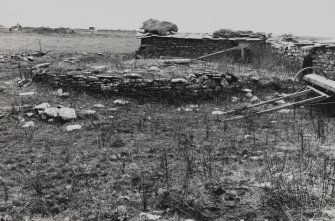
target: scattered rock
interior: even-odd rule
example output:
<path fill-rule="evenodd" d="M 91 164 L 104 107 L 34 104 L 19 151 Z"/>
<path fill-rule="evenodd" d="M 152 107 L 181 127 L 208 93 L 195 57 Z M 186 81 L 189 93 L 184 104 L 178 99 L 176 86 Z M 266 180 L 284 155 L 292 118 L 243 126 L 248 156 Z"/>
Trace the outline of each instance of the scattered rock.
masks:
<path fill-rule="evenodd" d="M 95 108 L 104 108 L 105 106 L 101 104 L 96 104 L 92 106 Z"/>
<path fill-rule="evenodd" d="M 97 115 L 97 112 L 94 110 L 84 110 L 82 113 L 82 115 L 86 117 L 95 116 Z"/>
<path fill-rule="evenodd" d="M 248 134 L 243 137 L 245 138 L 243 139 L 248 140 L 256 138 L 252 135 L 248 135 Z"/>
<path fill-rule="evenodd" d="M 57 92 L 53 93 L 59 97 L 65 97 L 63 98 L 69 97 L 70 93 L 68 92 L 63 92 L 63 89 L 58 89 Z"/>
<path fill-rule="evenodd" d="M 42 63 L 37 65 L 36 65 L 32 67 L 33 70 L 37 69 L 46 68 L 50 66 L 52 64 L 50 63 Z"/>
<path fill-rule="evenodd" d="M 124 105 L 129 103 L 130 102 L 122 99 L 117 99 L 119 100 L 115 100 L 114 103 L 115 104 L 120 105 Z"/>
<path fill-rule="evenodd" d="M 240 99 L 236 97 L 232 97 L 231 100 L 234 104 L 236 102 Z"/>
<path fill-rule="evenodd" d="M 59 109 L 54 107 L 49 107 L 51 108 L 46 108 L 43 113 L 47 116 L 50 117 L 54 117 L 52 118 L 58 117 L 59 111 Z"/>
<path fill-rule="evenodd" d="M 27 118 L 28 117 L 31 117 L 35 114 L 31 112 L 27 112 L 29 113 L 26 113 Z"/>
<path fill-rule="evenodd" d="M 224 112 L 219 110 L 212 111 L 212 114 L 215 115 L 220 115 L 224 114 Z"/>
<path fill-rule="evenodd" d="M 75 130 L 79 130 L 83 127 L 82 126 L 77 124 L 75 125 L 70 125 L 66 126 L 66 131 L 70 131 L 68 132 Z"/>
<path fill-rule="evenodd" d="M 252 161 L 260 161 L 264 159 L 264 156 L 251 156 L 250 159 Z"/>
<path fill-rule="evenodd" d="M 51 107 L 49 103 L 42 103 L 34 107 L 35 110 L 40 110 L 44 111 L 46 108 L 50 108 Z"/>
<path fill-rule="evenodd" d="M 61 97 L 63 93 L 63 89 L 58 89 L 56 93 L 56 95 L 60 97 L 60 95 Z"/>
<path fill-rule="evenodd" d="M 62 107 L 64 108 L 60 108 L 58 111 L 58 114 L 61 119 L 66 120 L 70 120 L 75 119 L 77 118 L 75 110 L 72 108 Z"/>
<path fill-rule="evenodd" d="M 150 69 L 148 70 L 153 71 L 160 71 L 160 68 L 156 66 L 152 66 L 148 68 Z"/>
<path fill-rule="evenodd" d="M 242 89 L 241 92 L 247 93 L 251 93 L 253 91 L 250 89 L 244 88 L 246 89 Z"/>
<path fill-rule="evenodd" d="M 105 71 L 107 71 L 107 67 L 105 66 L 93 66 L 92 68 L 95 73 L 99 73 Z"/>
<path fill-rule="evenodd" d="M 188 81 L 186 79 L 182 78 L 174 78 L 176 79 L 172 79 L 171 82 L 172 83 L 188 83 Z"/>
<path fill-rule="evenodd" d="M 288 114 L 292 111 L 289 109 L 283 109 L 276 111 L 279 113 Z"/>
<path fill-rule="evenodd" d="M 246 93 L 245 96 L 248 98 L 252 98 L 253 97 L 252 93 L 248 92 L 250 93 Z"/>
<path fill-rule="evenodd" d="M 248 79 L 252 82 L 255 82 L 256 83 L 260 81 L 259 77 L 252 76 Z"/>
<path fill-rule="evenodd" d="M 148 220 L 157 220 L 161 218 L 161 217 L 160 215 L 156 215 L 148 213 L 146 213 L 142 212 L 141 214 L 140 212 L 140 217 L 145 219 Z"/>
<path fill-rule="evenodd" d="M 259 98 L 257 96 L 254 96 L 249 100 L 253 103 L 259 102 Z"/>
<path fill-rule="evenodd" d="M 35 123 L 32 121 L 30 121 L 26 123 L 21 127 L 26 128 L 30 128 L 35 126 Z"/>
<path fill-rule="evenodd" d="M 23 92 L 18 94 L 20 95 L 18 96 L 30 96 L 35 94 L 38 92 Z"/>

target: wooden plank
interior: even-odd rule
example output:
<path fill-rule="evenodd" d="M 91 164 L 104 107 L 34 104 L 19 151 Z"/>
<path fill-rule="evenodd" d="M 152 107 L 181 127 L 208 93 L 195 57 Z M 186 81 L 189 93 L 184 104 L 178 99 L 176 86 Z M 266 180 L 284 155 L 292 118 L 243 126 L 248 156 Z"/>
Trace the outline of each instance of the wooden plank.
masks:
<path fill-rule="evenodd" d="M 264 105 L 270 103 L 280 100 L 290 98 L 298 97 L 306 94 L 313 91 L 312 89 L 308 89 L 303 91 L 302 91 L 287 95 L 278 97 L 279 98 L 270 99 L 272 100 L 265 101 L 255 104 L 247 106 L 241 109 L 236 109 L 228 111 L 223 113 L 223 115 L 230 114 L 237 112 L 238 112 L 252 108 Z"/>
<path fill-rule="evenodd" d="M 238 46 L 227 49 L 220 51 L 205 55 L 198 58 L 196 59 L 201 59 L 215 55 L 230 51 L 236 50 L 240 50 L 248 47 L 250 45 L 247 43 L 243 43 L 239 45 Z"/>
<path fill-rule="evenodd" d="M 253 116 L 258 115 L 275 111 L 286 108 L 291 107 L 299 106 L 310 103 L 321 101 L 326 99 L 328 97 L 321 95 L 319 96 L 307 99 L 293 103 L 287 104 L 277 107 L 257 112 L 247 115 L 243 116 L 239 116 L 231 118 L 226 119 L 223 121 L 229 121 L 241 119 L 251 116 Z"/>
<path fill-rule="evenodd" d="M 318 86 L 324 89 L 332 92 L 335 93 L 335 81 L 331 80 L 319 75 L 315 74 L 308 74 L 303 77 L 303 80 L 307 82 Z"/>

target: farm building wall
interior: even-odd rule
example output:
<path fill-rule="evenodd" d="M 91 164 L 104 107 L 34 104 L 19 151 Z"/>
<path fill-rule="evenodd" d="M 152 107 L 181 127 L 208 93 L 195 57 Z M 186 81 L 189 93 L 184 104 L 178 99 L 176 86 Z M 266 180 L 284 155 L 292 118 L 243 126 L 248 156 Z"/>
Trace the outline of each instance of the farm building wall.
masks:
<path fill-rule="evenodd" d="M 273 52 L 278 54 L 288 61 L 294 66 L 300 69 L 304 66 L 316 66 L 321 67 L 326 73 L 335 72 L 335 45 L 322 44 L 318 43 L 297 43 L 289 42 L 268 40 L 270 41 L 266 42 L 270 45 L 273 50 Z"/>
<path fill-rule="evenodd" d="M 250 40 L 245 38 L 241 39 L 233 39 L 235 40 L 227 39 L 203 38 L 198 39 L 190 38 L 161 37 L 152 36 L 152 37 L 141 38 L 141 43 L 140 47 L 137 51 L 136 54 L 144 58 L 158 58 L 161 56 L 182 57 L 191 58 L 196 58 L 208 54 L 227 49 L 237 46 L 241 43 L 250 43 L 251 49 L 259 47 L 263 47 L 265 44 L 265 40 L 252 39 Z M 231 56 L 240 57 L 242 52 L 240 50 L 236 50 L 224 54 Z M 250 50 L 249 49 L 245 55 L 249 55 Z"/>
<path fill-rule="evenodd" d="M 136 54 L 144 58 L 158 58 L 162 56 L 196 58 L 208 54 L 234 47 L 242 43 L 248 43 L 251 45 L 246 49 L 245 54 L 248 60 L 252 59 L 254 54 L 261 53 L 265 46 L 269 46 L 275 54 L 279 55 L 291 65 L 299 69 L 306 65 L 310 66 L 310 65 L 322 67 L 327 72 L 335 72 L 335 45 L 330 45 L 315 43 L 296 43 L 270 39 L 266 40 L 262 39 L 243 38 L 229 39 L 201 38 L 164 37 L 160 36 L 151 36 L 149 37 L 141 38 L 141 45 Z M 241 57 L 241 50 L 235 50 L 224 54 L 230 56 L 237 58 Z"/>

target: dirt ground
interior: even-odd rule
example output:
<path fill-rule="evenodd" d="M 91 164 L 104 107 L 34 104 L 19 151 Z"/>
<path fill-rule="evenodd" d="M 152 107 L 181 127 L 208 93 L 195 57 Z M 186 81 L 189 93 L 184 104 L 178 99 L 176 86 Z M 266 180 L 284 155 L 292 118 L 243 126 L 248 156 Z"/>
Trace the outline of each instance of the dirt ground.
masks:
<path fill-rule="evenodd" d="M 104 96 L 63 88 L 64 92 L 70 92 L 66 98 L 56 93 L 59 88 L 53 88 L 46 84 L 32 82 L 21 84 L 18 63 L 25 67 L 27 61 L 10 58 L 0 63 L 0 152 L 0 218 L 7 220 L 199 220 L 318 220 L 330 220 L 334 217 L 332 213 L 332 199 L 334 188 L 333 133 L 334 123 L 333 118 L 324 117 L 317 109 L 306 106 L 294 109 L 286 109 L 266 115 L 250 117 L 239 121 L 223 122 L 224 117 L 214 112 L 229 110 L 252 102 L 241 90 L 231 92 L 217 99 L 210 99 L 195 103 L 171 102 L 129 97 Z M 120 45 L 113 45 L 116 53 L 100 51 L 106 42 L 104 37 L 93 52 L 77 53 L 68 51 L 81 51 L 81 47 L 74 45 L 65 52 L 59 52 L 35 59 L 32 64 L 51 62 L 50 69 L 88 68 L 97 65 L 106 65 L 109 71 L 146 69 L 155 66 L 160 70 L 144 76 L 150 78 L 161 76 L 186 77 L 191 67 L 180 65 L 160 67 L 157 60 L 134 60 L 131 55 L 133 45 L 123 52 Z M 285 71 L 281 66 L 276 69 L 256 68 L 249 64 L 231 64 L 223 66 L 208 62 L 204 67 L 232 73 L 241 78 L 242 88 L 252 85 L 253 93 L 261 101 L 292 91 L 290 79 L 295 72 Z M 41 117 L 33 108 L 45 101 L 53 107 L 59 105 L 76 109 L 77 118 L 69 121 Z M 264 80 L 275 82 L 276 87 L 264 88 L 257 86 L 259 81 Z M 21 52 L 26 46 L 9 47 L 3 50 Z M 79 124 L 81 129 L 68 132 L 66 126 Z M 19 96 L 22 92 L 37 92 L 31 95 Z M 91 115 L 82 114 L 88 110 L 97 111 Z M 32 121 L 34 126 L 23 128 L 25 124 Z M 126 100 L 126 104 L 114 103 L 120 99 Z M 269 104 L 273 107 L 280 104 Z M 252 80 L 254 84 L 246 84 Z"/>

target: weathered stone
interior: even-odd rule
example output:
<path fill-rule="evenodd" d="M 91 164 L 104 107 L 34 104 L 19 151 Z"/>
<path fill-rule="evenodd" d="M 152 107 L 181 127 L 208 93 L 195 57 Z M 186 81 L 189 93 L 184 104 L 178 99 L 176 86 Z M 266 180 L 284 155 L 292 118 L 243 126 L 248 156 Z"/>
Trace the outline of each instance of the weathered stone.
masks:
<path fill-rule="evenodd" d="M 171 82 L 172 83 L 188 83 L 188 81 L 186 79 L 182 78 L 174 78 L 176 79 L 172 79 Z"/>
<path fill-rule="evenodd" d="M 26 123 L 21 127 L 26 128 L 30 128 L 35 126 L 35 123 L 32 121 L 30 121 Z"/>
<path fill-rule="evenodd" d="M 49 103 L 42 103 L 34 107 L 35 110 L 43 110 L 47 108 L 51 107 Z"/>
<path fill-rule="evenodd" d="M 49 107 L 51 108 L 46 108 L 43 113 L 44 114 L 49 117 L 54 117 L 52 118 L 58 117 L 58 115 L 59 109 L 54 107 Z"/>
<path fill-rule="evenodd" d="M 66 126 L 66 131 L 71 132 L 69 131 L 79 130 L 83 127 L 82 126 L 78 124 L 74 125 L 70 125 Z"/>
<path fill-rule="evenodd" d="M 77 118 L 75 110 L 76 109 L 64 107 L 58 110 L 58 114 L 61 119 L 66 120 L 70 120 L 75 119 Z"/>

